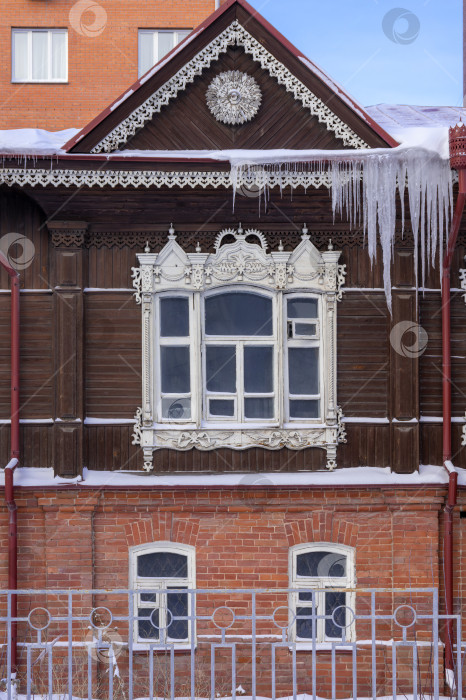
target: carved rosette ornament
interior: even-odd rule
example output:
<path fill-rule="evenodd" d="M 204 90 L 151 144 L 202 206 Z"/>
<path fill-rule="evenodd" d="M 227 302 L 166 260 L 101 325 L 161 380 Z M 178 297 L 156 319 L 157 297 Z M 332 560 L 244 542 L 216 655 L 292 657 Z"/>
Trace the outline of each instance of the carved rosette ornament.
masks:
<path fill-rule="evenodd" d="M 345 278 L 345 266 L 339 264 L 340 251 L 335 250 L 329 240 L 327 250 L 320 252 L 312 242 L 307 227 L 303 228 L 300 243 L 292 250 L 287 252 L 282 244 L 269 253 L 267 241 L 262 232 L 256 229 L 243 230 L 240 224 L 238 229 L 224 229 L 216 236 L 214 253 L 203 253 L 198 243 L 195 252 L 187 252 L 178 244 L 173 226 L 169 230 L 168 241 L 159 253 L 152 253 L 147 243 L 144 253 L 138 254 L 139 267 L 132 269 L 136 302 L 141 305 L 142 317 L 143 380 L 142 392 L 143 402 L 135 417 L 133 444 L 139 444 L 144 454 L 144 470 L 152 470 L 152 452 L 162 448 L 178 450 L 209 450 L 221 448 L 240 450 L 257 447 L 273 450 L 285 448 L 295 450 L 319 448 L 327 452 L 326 468 L 332 471 L 336 466 L 337 445 L 346 440 L 342 411 L 337 404 L 336 389 L 336 312 Z M 323 385 L 321 418 L 313 425 L 285 426 L 283 421 L 274 426 L 265 424 L 253 429 L 247 425 L 208 425 L 199 412 L 184 423 L 158 422 L 157 400 L 153 383 L 157 340 L 154 323 L 156 297 L 159 292 L 190 292 L 194 298 L 213 289 L 229 288 L 236 284 L 254 287 L 280 295 L 284 292 L 310 292 L 320 296 L 322 311 L 321 317 L 323 358 Z M 196 390 L 200 401 L 202 389 L 200 384 Z"/>
<path fill-rule="evenodd" d="M 213 79 L 208 88 L 206 95 L 207 104 L 211 112 L 218 121 L 230 125 L 242 124 L 249 121 L 255 117 L 259 109 L 262 97 L 260 88 L 254 78 L 240 71 L 227 71 L 220 74 Z"/>

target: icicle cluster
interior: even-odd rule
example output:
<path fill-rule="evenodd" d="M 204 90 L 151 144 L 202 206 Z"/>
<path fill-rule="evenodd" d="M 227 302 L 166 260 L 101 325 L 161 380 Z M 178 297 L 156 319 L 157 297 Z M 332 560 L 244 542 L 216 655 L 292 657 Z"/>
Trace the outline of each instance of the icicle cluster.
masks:
<path fill-rule="evenodd" d="M 437 251 L 442 256 L 444 240 L 447 234 L 452 210 L 452 176 L 449 161 L 441 158 L 438 154 L 418 148 L 397 148 L 389 151 L 355 152 L 326 153 L 321 151 L 314 159 L 296 155 L 295 160 L 287 153 L 285 157 L 266 161 L 264 155 L 242 162 L 238 159 L 231 160 L 234 197 L 240 185 L 260 188 L 268 198 L 268 188 L 278 185 L 281 191 L 291 183 L 292 187 L 303 186 L 298 173 L 328 174 L 331 191 L 333 216 L 346 214 L 351 226 L 362 226 L 367 238 L 368 250 L 371 261 L 375 259 L 378 241 L 382 247 L 384 287 L 388 305 L 391 311 L 391 265 L 395 238 L 397 215 L 397 192 L 400 198 L 403 229 L 405 218 L 404 204 L 406 187 L 408 192 L 409 212 L 415 247 L 415 262 L 420 252 L 423 287 L 427 262 L 435 265 Z"/>

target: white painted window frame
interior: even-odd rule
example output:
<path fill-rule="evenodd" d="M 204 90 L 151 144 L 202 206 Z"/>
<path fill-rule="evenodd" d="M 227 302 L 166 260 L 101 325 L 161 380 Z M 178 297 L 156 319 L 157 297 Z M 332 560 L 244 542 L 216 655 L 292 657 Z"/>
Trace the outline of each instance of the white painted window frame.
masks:
<path fill-rule="evenodd" d="M 166 541 L 161 541 L 129 547 L 129 574 L 130 588 L 135 591 L 148 589 L 152 592 L 157 593 L 157 602 L 140 601 L 140 594 L 136 593 L 133 597 L 133 613 L 136 618 L 138 614 L 138 607 L 159 609 L 159 623 L 161 628 L 167 625 L 167 593 L 159 592 L 165 589 L 185 587 L 190 591 L 196 590 L 196 552 L 194 546 Z M 184 578 L 152 577 L 139 577 L 137 571 L 137 564 L 138 556 L 142 554 L 156 553 L 165 552 L 180 554 L 187 557 L 188 576 Z M 195 621 L 195 610 L 192 610 L 194 596 L 187 592 L 188 606 L 188 636 L 187 640 L 170 639 L 168 630 L 168 642 L 179 647 L 190 647 L 195 639 L 196 632 Z M 137 618 L 134 623 L 134 641 L 139 645 L 160 644 L 160 639 L 139 638 L 138 623 Z"/>
<path fill-rule="evenodd" d="M 180 43 L 179 33 L 184 32 L 190 32 L 193 30 L 189 28 L 181 29 L 183 28 L 171 29 L 162 29 L 140 28 L 138 31 L 138 76 L 139 78 L 147 72 L 150 68 L 142 72 L 141 61 L 140 39 L 141 35 L 148 35 L 152 36 L 152 57 L 153 59 L 152 66 L 156 64 L 160 60 L 158 57 L 158 52 L 159 34 L 172 34 L 174 41 L 172 49 Z"/>
<path fill-rule="evenodd" d="M 322 295 L 300 291 L 294 291 L 283 296 L 283 349 L 284 356 L 283 365 L 284 409 L 285 424 L 290 426 L 301 423 L 318 422 L 322 419 L 322 406 L 327 390 L 324 369 L 324 354 L 325 348 L 320 331 L 321 325 L 325 331 L 326 326 L 323 314 L 323 302 Z M 289 388 L 288 355 L 290 348 L 302 348 L 316 347 L 319 351 L 319 368 L 318 372 L 319 380 L 319 393 L 311 395 L 291 395 Z M 288 324 L 287 301 L 296 298 L 302 298 L 317 299 L 318 314 L 316 319 L 299 319 L 299 323 L 315 323 L 317 327 L 315 336 L 310 337 L 300 337 L 288 338 Z M 302 400 L 319 400 L 319 417 L 311 419 L 296 418 L 290 415 L 290 403 L 291 399 Z M 292 325 L 296 325 L 296 320 L 292 320 Z"/>
<path fill-rule="evenodd" d="M 245 449 L 256 446 L 268 449 L 319 447 L 327 451 L 327 469 L 335 469 L 337 444 L 345 439 L 341 411 L 336 402 L 336 303 L 341 299 L 345 273 L 344 266 L 338 264 L 340 253 L 330 245 L 327 251 L 319 252 L 312 243 L 307 231 L 303 231 L 301 243 L 292 251 L 279 250 L 268 254 L 266 240 L 259 230 L 225 229 L 217 235 L 214 254 L 204 253 L 198 247 L 194 253 L 186 253 L 177 242 L 174 229 L 170 228 L 167 243 L 159 253 L 151 253 L 149 249 L 138 255 L 139 267 L 133 268 L 133 283 L 136 289 L 135 296 L 142 309 L 142 374 L 143 404 L 136 414 L 133 444 L 139 444 L 144 450 L 144 468 L 151 471 L 153 450 L 164 448 L 183 450 L 195 448 L 205 450 L 227 447 L 234 449 Z M 204 300 L 207 295 L 222 291 L 239 289 L 268 295 L 274 299 L 276 314 L 274 336 L 277 350 L 275 383 L 277 408 L 274 421 L 254 420 L 235 423 L 228 419 L 212 420 L 204 415 L 203 377 L 202 324 Z M 192 418 L 188 420 L 163 420 L 161 416 L 159 354 L 158 299 L 162 296 L 188 296 L 191 300 L 191 378 Z M 287 351 L 284 306 L 288 295 L 317 297 L 319 305 L 319 317 L 315 337 L 294 339 L 293 343 L 306 347 L 319 344 L 319 386 L 320 418 L 290 420 L 287 410 L 287 373 L 284 369 Z M 222 243 L 226 237 L 235 239 L 233 243 Z M 225 336 L 224 343 L 232 341 Z"/>
<path fill-rule="evenodd" d="M 297 544 L 289 549 L 289 589 L 298 589 L 306 591 L 316 591 L 315 600 L 318 615 L 325 615 L 325 592 L 334 589 L 349 589 L 346 593 L 346 606 L 355 612 L 356 600 L 354 590 L 356 581 L 355 572 L 355 549 L 346 545 L 327 542 Z M 314 551 L 325 551 L 345 555 L 347 560 L 347 573 L 345 577 L 305 577 L 297 575 L 297 555 Z M 309 645 L 313 640 L 306 638 L 298 638 L 296 632 L 296 623 L 295 616 L 298 607 L 312 607 L 312 601 L 299 601 L 299 592 L 290 592 L 289 597 L 290 623 L 289 631 L 290 641 Z M 316 643 L 337 642 L 342 639 L 327 637 L 325 633 L 325 619 L 316 619 Z M 356 637 L 356 632 L 354 619 L 350 620 L 345 630 L 345 642 L 353 642 Z M 352 614 L 348 612 L 348 618 Z"/>
<path fill-rule="evenodd" d="M 20 27 L 11 29 L 11 83 L 52 83 L 60 84 L 68 82 L 68 30 L 65 28 L 25 28 Z M 47 60 L 48 76 L 46 79 L 34 79 L 32 76 L 33 59 L 32 54 L 32 37 L 33 33 L 47 33 L 48 39 L 48 62 Z M 15 78 L 15 50 L 14 35 L 20 33 L 26 33 L 28 37 L 28 54 L 27 58 L 28 66 L 28 75 L 26 79 L 19 79 Z M 52 66 L 52 34 L 65 34 L 65 78 L 51 78 Z"/>

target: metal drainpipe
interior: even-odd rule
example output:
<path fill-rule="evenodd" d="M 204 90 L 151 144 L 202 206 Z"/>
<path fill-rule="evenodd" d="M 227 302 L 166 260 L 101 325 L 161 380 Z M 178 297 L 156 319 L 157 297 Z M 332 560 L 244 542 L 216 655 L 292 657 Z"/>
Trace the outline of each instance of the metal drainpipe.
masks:
<path fill-rule="evenodd" d="M 442 281 L 442 343 L 443 407 L 443 464 L 449 475 L 449 481 L 447 502 L 445 506 L 444 529 L 444 558 L 446 611 L 447 615 L 453 615 L 453 515 L 457 500 L 457 473 L 451 461 L 452 454 L 451 441 L 451 347 L 450 276 L 453 255 L 460 227 L 466 199 L 466 126 L 462 123 L 450 129 L 449 135 L 450 149 L 450 163 L 452 168 L 458 170 L 459 180 L 459 190 L 449 236 L 446 253 L 443 260 Z M 453 620 L 448 620 L 446 627 L 445 654 L 445 670 L 454 671 L 453 654 Z"/>
<path fill-rule="evenodd" d="M 19 273 L 13 269 L 4 255 L 0 252 L 0 264 L 7 272 L 11 281 L 11 331 L 10 336 L 11 346 L 11 416 L 10 461 L 5 469 L 5 500 L 9 514 L 8 535 L 8 589 L 17 590 L 17 508 L 14 496 L 14 482 L 13 473 L 19 461 L 20 452 L 19 417 L 20 379 L 19 373 L 20 359 L 20 345 L 19 341 L 20 327 L 20 286 Z M 11 672 L 16 674 L 17 664 L 17 623 L 13 622 L 11 629 Z M 17 596 L 13 595 L 11 601 L 11 614 L 12 618 L 17 618 Z"/>

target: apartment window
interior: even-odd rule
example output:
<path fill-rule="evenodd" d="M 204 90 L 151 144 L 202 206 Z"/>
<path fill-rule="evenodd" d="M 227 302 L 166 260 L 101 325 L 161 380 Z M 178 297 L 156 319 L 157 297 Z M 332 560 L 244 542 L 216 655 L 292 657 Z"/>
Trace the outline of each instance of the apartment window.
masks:
<path fill-rule="evenodd" d="M 12 30 L 12 82 L 67 82 L 67 29 L 28 29 L 18 28 Z"/>
<path fill-rule="evenodd" d="M 183 30 L 163 30 L 141 29 L 138 35 L 138 76 L 140 77 L 159 61 L 191 32 L 191 29 Z"/>
<path fill-rule="evenodd" d="M 291 627 L 292 639 L 298 642 L 311 642 L 315 635 L 315 641 L 320 643 L 340 640 L 353 641 L 355 633 L 354 616 L 354 594 L 346 589 L 353 589 L 355 580 L 354 567 L 354 550 L 348 546 L 325 543 L 314 543 L 294 546 L 290 551 L 290 588 L 300 590 L 290 593 L 290 609 L 293 614 L 293 622 Z"/>
<path fill-rule="evenodd" d="M 140 642 L 189 644 L 193 633 L 192 622 L 189 618 L 193 601 L 192 597 L 187 591 L 195 588 L 195 550 L 191 546 L 168 542 L 141 545 L 130 550 L 130 577 L 133 589 L 137 591 L 134 597 L 135 633 L 135 641 Z"/>

